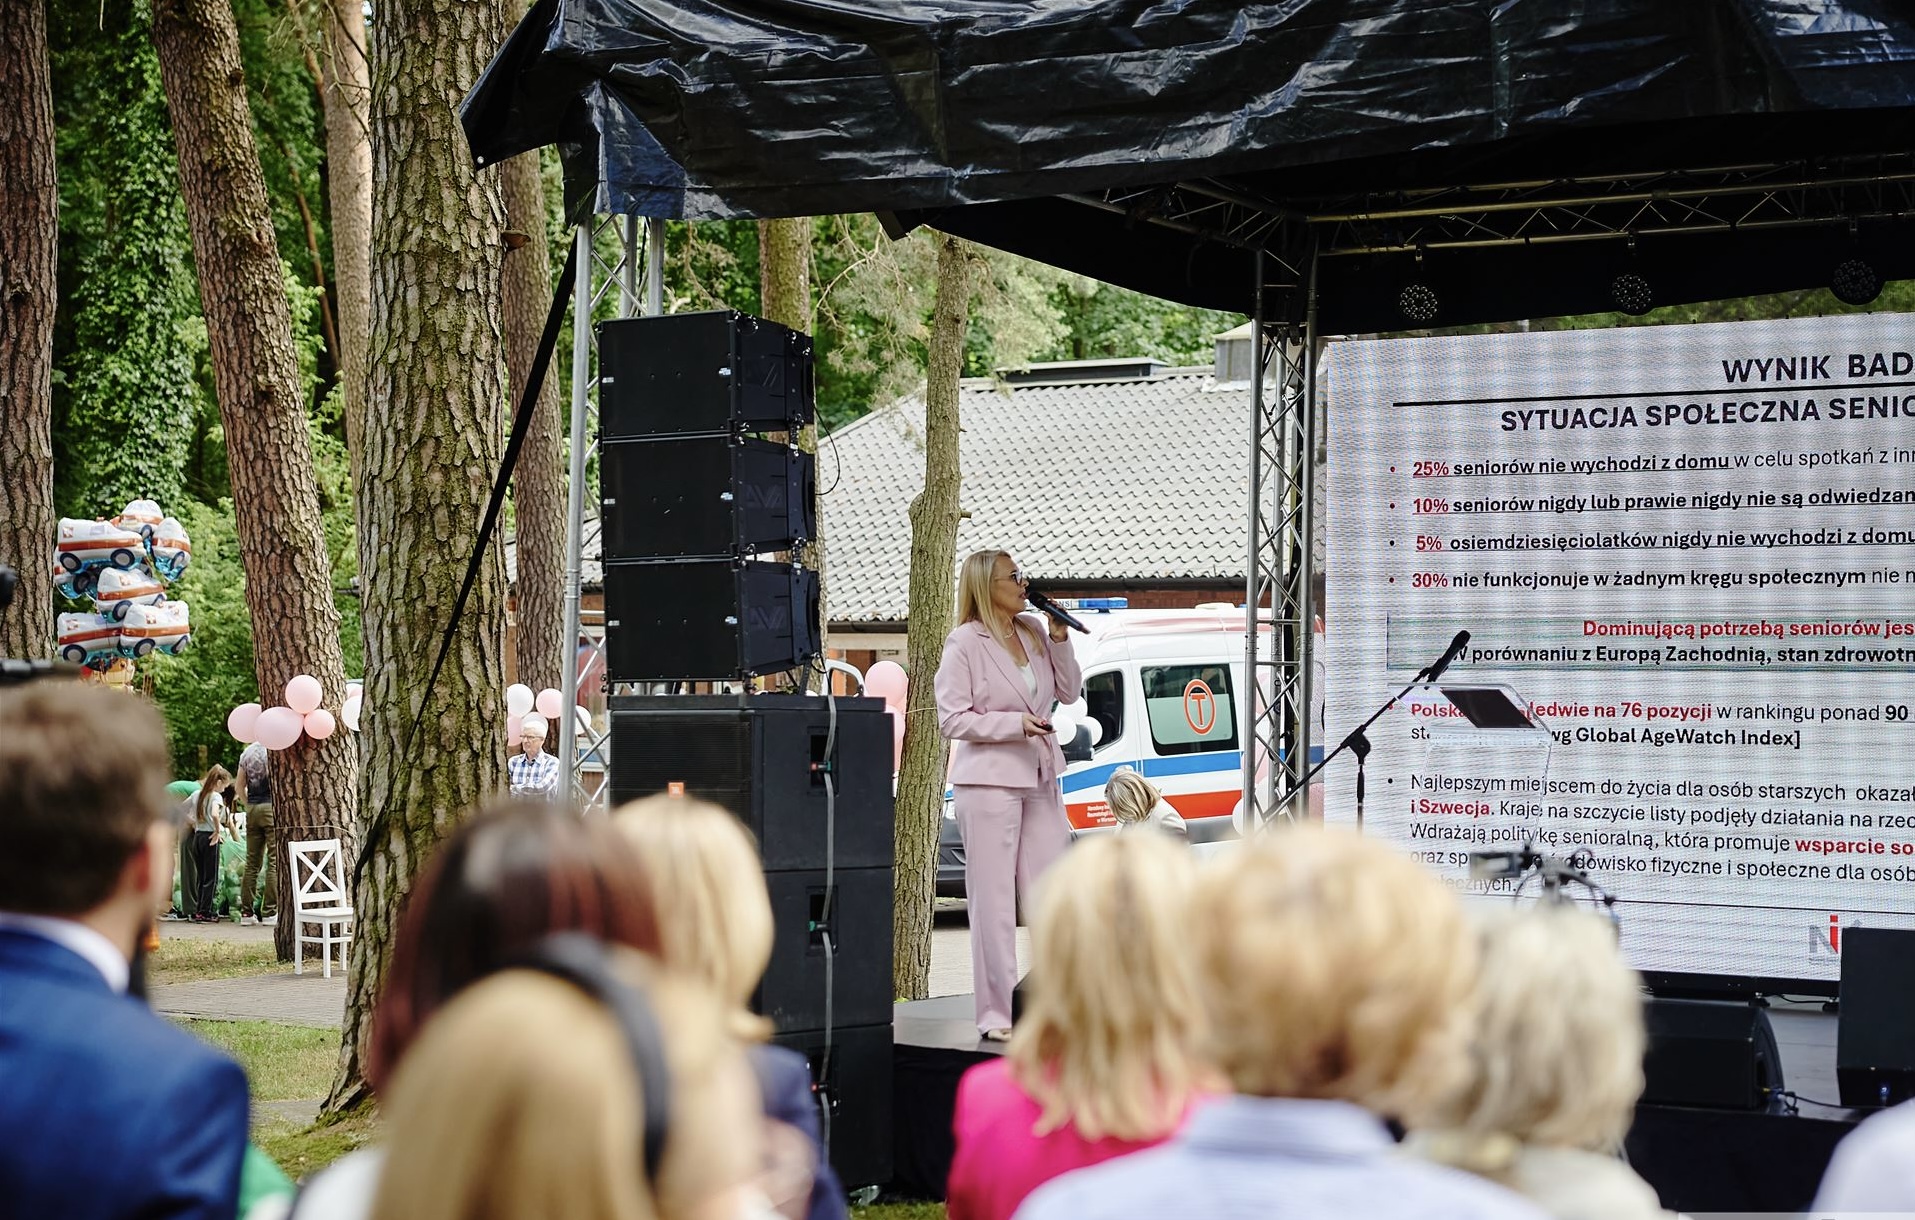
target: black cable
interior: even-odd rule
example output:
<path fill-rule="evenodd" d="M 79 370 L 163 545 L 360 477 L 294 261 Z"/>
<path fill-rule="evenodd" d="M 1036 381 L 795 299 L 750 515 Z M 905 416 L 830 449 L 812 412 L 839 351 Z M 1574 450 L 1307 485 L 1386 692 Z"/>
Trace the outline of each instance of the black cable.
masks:
<path fill-rule="evenodd" d="M 1827 1102 L 1803 1096 L 1792 1091 L 1784 1090 L 1773 1095 L 1792 1103 L 1803 1103 L 1833 1110 L 1876 1110 L 1887 1108 L 1877 1103 L 1865 1103 L 1852 1106 Z"/>

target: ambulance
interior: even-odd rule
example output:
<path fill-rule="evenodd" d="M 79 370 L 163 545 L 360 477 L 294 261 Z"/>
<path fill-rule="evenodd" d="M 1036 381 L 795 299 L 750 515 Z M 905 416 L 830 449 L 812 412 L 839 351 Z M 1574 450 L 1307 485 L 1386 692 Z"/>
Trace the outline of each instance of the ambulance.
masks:
<path fill-rule="evenodd" d="M 1241 797 L 1244 760 L 1244 608 L 1221 603 L 1171 610 L 1130 610 L 1122 598 L 1059 600 L 1092 630 L 1071 636 L 1085 678 L 1080 701 L 1057 708 L 1052 716 L 1067 763 L 1060 784 L 1073 835 L 1105 831 L 1116 824 L 1103 796 L 1112 772 L 1127 765 L 1147 777 L 1185 819 L 1192 845 L 1204 845 L 1235 836 L 1231 816 Z M 963 895 L 963 848 L 948 790 L 939 854 L 938 894 Z M 1313 685 L 1313 719 L 1322 726 L 1323 668 L 1319 657 Z M 1319 744 L 1311 747 L 1312 763 L 1323 755 Z"/>

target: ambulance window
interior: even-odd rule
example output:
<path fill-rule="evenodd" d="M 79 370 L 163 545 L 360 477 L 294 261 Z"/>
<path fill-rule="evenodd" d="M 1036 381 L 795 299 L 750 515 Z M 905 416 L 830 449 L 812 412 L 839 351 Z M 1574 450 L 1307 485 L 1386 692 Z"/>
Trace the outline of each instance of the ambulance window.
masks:
<path fill-rule="evenodd" d="M 1084 685 L 1088 716 L 1099 723 L 1101 735 L 1093 752 L 1115 744 L 1122 734 L 1124 721 L 1122 671 L 1114 670 L 1089 675 Z"/>
<path fill-rule="evenodd" d="M 1228 667 L 1214 664 L 1144 667 L 1142 674 L 1146 713 L 1153 742 L 1159 756 L 1167 756 L 1238 749 L 1238 741 Z"/>

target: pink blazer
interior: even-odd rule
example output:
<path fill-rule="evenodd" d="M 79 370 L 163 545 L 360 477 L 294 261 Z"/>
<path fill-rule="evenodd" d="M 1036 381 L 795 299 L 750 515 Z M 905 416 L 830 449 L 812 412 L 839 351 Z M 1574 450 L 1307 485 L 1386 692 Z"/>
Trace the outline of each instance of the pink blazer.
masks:
<path fill-rule="evenodd" d="M 960 625 L 948 635 L 934 683 L 941 735 L 954 743 L 948 775 L 949 783 L 1031 788 L 1055 782 L 1063 767 L 1063 756 L 1054 734 L 1026 738 L 1021 721 L 1025 713 L 1047 720 L 1053 700 L 1069 703 L 1077 700 L 1083 676 L 1070 642 L 1052 643 L 1040 615 L 1020 614 L 1016 620 L 1030 629 L 1022 636 L 1037 682 L 1036 695 L 1030 694 L 1012 656 L 979 621 Z"/>

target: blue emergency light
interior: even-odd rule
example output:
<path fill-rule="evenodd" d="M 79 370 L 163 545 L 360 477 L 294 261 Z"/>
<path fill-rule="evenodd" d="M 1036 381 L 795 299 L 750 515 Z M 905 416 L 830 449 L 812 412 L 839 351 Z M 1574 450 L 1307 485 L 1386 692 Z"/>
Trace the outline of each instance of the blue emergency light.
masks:
<path fill-rule="evenodd" d="M 1086 611 L 1106 611 L 1128 609 L 1128 599 L 1124 597 L 1103 597 L 1101 598 L 1082 598 L 1058 599 L 1058 603 L 1067 609 Z"/>

